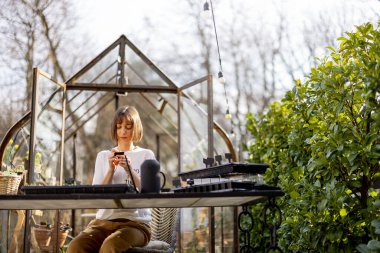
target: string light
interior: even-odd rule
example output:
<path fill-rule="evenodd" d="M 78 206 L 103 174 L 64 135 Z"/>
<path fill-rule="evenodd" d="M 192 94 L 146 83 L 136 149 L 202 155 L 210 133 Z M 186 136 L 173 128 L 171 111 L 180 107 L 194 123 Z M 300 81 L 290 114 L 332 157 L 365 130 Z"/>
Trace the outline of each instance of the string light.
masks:
<path fill-rule="evenodd" d="M 221 84 L 225 84 L 225 79 L 223 74 L 220 70 L 218 73 L 218 79 Z"/>
<path fill-rule="evenodd" d="M 214 14 L 212 0 L 208 0 L 210 1 L 210 5 L 209 4 L 207 1 L 204 3 L 202 16 L 205 17 L 210 14 L 210 7 L 211 5 L 211 13 L 213 24 L 215 36 L 215 38 L 217 46 L 217 50 L 219 62 L 219 67 L 218 78 L 219 82 L 223 85 L 226 102 L 227 109 L 226 111 L 225 118 L 231 122 L 231 134 L 234 135 L 234 133 L 232 129 L 232 115 L 230 114 L 229 107 L 229 103 L 227 94 L 226 89 L 226 81 L 224 76 L 223 73 L 222 63 L 220 51 L 218 37 L 216 27 L 215 16 Z"/>
<path fill-rule="evenodd" d="M 204 4 L 203 8 L 205 12 L 210 11 L 209 4 L 206 0 L 206 2 Z"/>
<path fill-rule="evenodd" d="M 205 20 L 209 19 L 211 17 L 211 13 L 209 5 L 210 4 L 206 1 L 204 4 L 202 14 L 201 12 L 201 17 Z"/>

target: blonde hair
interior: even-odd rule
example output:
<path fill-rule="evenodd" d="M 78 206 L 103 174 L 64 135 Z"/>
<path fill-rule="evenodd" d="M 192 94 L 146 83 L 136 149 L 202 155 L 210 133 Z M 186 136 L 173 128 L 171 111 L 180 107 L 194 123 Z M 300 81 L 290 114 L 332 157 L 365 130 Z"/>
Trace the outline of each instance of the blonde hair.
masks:
<path fill-rule="evenodd" d="M 118 139 L 117 138 L 117 124 L 121 124 L 123 121 L 125 119 L 133 125 L 132 130 L 132 141 L 135 142 L 140 142 L 143 136 L 143 128 L 139 114 L 135 107 L 131 106 L 123 106 L 118 109 L 115 114 L 114 118 L 112 122 L 111 131 L 111 136 L 113 140 L 117 143 Z"/>

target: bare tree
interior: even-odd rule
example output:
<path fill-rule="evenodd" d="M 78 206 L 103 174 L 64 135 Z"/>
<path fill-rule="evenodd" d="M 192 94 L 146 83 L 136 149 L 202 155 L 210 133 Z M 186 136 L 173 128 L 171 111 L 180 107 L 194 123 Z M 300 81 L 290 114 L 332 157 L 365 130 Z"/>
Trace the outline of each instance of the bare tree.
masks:
<path fill-rule="evenodd" d="M 78 65 L 80 57 L 75 57 L 75 53 L 80 47 L 73 33 L 74 23 L 76 18 L 68 0 L 59 1 L 45 0 L 41 1 L 27 0 L 18 1 L 4 0 L 0 12 L 0 36 L 2 42 L 0 46 L 2 53 L 0 63 L 0 75 L 2 80 L 7 80 L 7 82 L 0 83 L 0 89 L 2 94 L 9 92 L 18 98 L 17 101 L 1 101 L 8 104 L 5 108 L 9 107 L 19 109 L 12 111 L 14 121 L 8 122 L 7 129 L 13 122 L 30 109 L 32 86 L 32 76 L 34 67 L 38 67 L 52 74 L 53 78 L 57 80 L 64 81 L 67 77 L 67 72 L 71 74 Z M 72 57 L 67 57 L 68 52 L 72 52 Z M 16 106 L 9 104 L 17 102 Z"/>
<path fill-rule="evenodd" d="M 344 31 L 366 20 L 363 11 L 356 7 L 354 1 L 341 2 L 330 9 L 319 13 L 311 10 L 306 19 L 293 23 L 294 17 L 284 11 L 282 4 L 277 1 L 271 1 L 271 16 L 257 7 L 257 2 L 237 1 L 221 2 L 213 1 L 224 74 L 227 81 L 226 86 L 230 109 L 233 116 L 232 122 L 225 121 L 226 103 L 220 86 L 216 87 L 215 112 L 215 118 L 227 130 L 232 129 L 237 136 L 236 145 L 246 142 L 249 137 L 245 132 L 245 116 L 247 112 L 259 113 L 266 109 L 269 104 L 281 98 L 286 91 L 292 87 L 294 79 L 302 79 L 316 62 L 315 56 L 327 55 L 327 46 L 335 46 L 337 37 L 342 36 Z M 152 43 L 149 51 L 156 52 L 156 61 L 182 84 L 200 77 L 205 74 L 216 74 L 219 67 L 215 38 L 211 20 L 207 21 L 201 19 L 200 15 L 204 2 L 188 0 L 181 5 L 176 5 L 174 11 L 183 13 L 180 22 L 182 29 L 178 29 L 178 40 L 173 36 L 170 41 L 171 47 L 155 47 Z M 150 20 L 150 34 L 157 34 L 156 26 L 161 23 Z M 222 4 L 228 11 L 228 17 L 221 10 Z M 144 34 L 140 34 L 140 40 L 144 41 Z M 190 50 L 180 50 L 187 47 Z M 376 17 L 373 11 L 372 16 Z M 189 44 L 189 37 L 192 37 Z M 183 28 L 186 24 L 187 29 Z"/>

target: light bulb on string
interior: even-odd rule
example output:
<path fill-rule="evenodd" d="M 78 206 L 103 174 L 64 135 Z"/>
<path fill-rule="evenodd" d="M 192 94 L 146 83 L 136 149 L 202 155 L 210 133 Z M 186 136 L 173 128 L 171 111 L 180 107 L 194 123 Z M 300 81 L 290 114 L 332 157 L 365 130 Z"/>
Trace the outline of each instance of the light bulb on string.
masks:
<path fill-rule="evenodd" d="M 204 2 L 202 17 L 204 17 L 206 12 L 207 13 L 211 13 L 210 14 L 212 18 L 214 31 L 218 57 L 219 63 L 218 81 L 223 85 L 224 89 L 224 93 L 226 101 L 227 110 L 226 111 L 225 118 L 230 121 L 231 129 L 231 138 L 235 138 L 236 135 L 233 133 L 232 126 L 232 116 L 229 111 L 229 103 L 226 88 L 226 84 L 225 86 L 226 81 L 223 74 L 222 61 L 219 45 L 218 36 L 216 26 L 214 11 L 212 0 L 205 0 L 205 4 Z M 211 3 L 209 5 L 208 1 L 209 2 Z"/>
<path fill-rule="evenodd" d="M 201 15 L 202 19 L 207 20 L 211 17 L 211 13 L 209 4 L 207 1 L 204 3 L 203 10 L 201 13 Z"/>
<path fill-rule="evenodd" d="M 235 139 L 236 135 L 235 133 L 231 128 L 230 137 L 231 139 Z"/>
<path fill-rule="evenodd" d="M 218 74 L 218 79 L 221 84 L 225 84 L 225 82 L 226 82 L 222 71 L 219 71 Z"/>
<path fill-rule="evenodd" d="M 228 108 L 225 115 L 225 117 L 227 120 L 231 120 L 232 119 L 232 115 L 230 113 Z"/>

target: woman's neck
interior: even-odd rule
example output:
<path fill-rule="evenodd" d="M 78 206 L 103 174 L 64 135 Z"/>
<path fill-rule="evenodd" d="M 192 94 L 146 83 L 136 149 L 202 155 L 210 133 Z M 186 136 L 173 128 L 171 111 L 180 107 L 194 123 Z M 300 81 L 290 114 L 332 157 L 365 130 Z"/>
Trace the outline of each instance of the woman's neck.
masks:
<path fill-rule="evenodd" d="M 135 147 L 133 143 L 134 142 L 129 142 L 131 143 L 118 143 L 118 149 L 121 151 L 130 151 L 134 149 L 135 149 Z"/>

